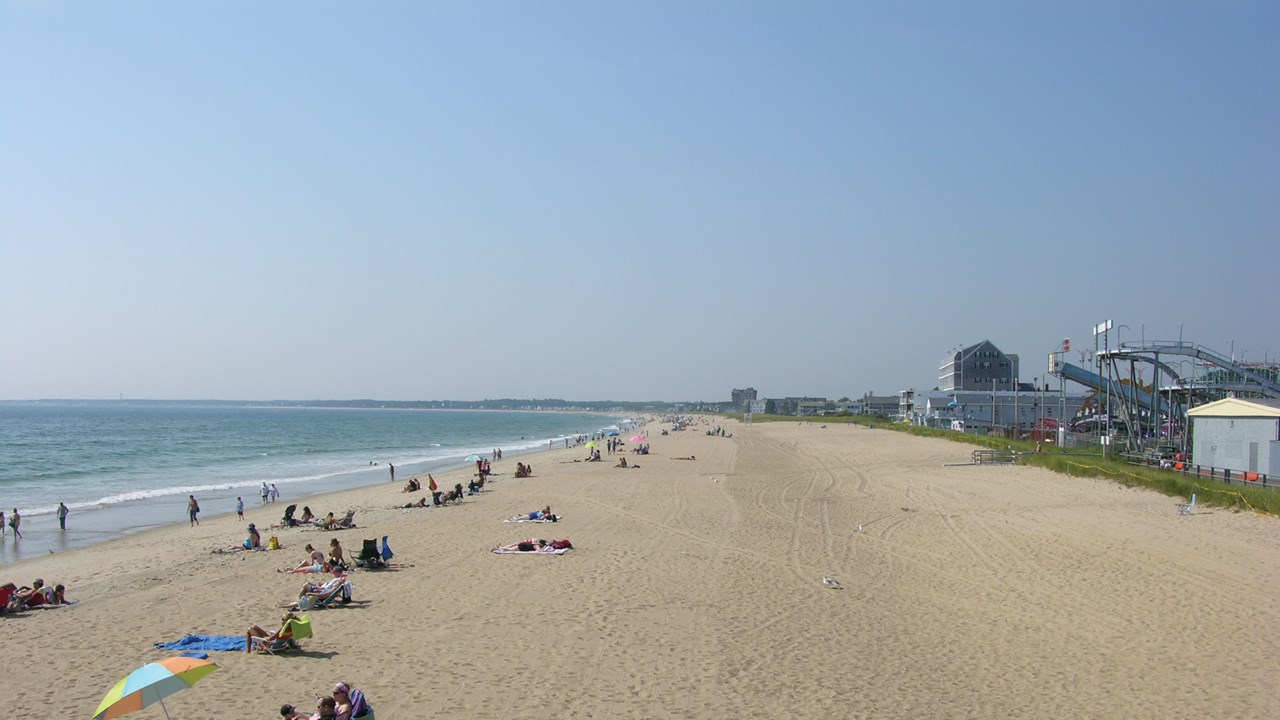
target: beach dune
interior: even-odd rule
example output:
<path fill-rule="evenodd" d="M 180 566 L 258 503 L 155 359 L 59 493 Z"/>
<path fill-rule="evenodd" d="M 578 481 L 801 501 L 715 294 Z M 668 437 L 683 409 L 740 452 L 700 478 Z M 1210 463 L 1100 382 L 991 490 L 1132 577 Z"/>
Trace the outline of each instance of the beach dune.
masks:
<path fill-rule="evenodd" d="M 355 509 L 359 530 L 276 530 L 282 551 L 227 555 L 209 552 L 240 540 L 244 527 L 232 515 L 164 529 L 3 567 L 0 580 L 65 582 L 79 605 L 0 618 L 0 642 L 6 648 L 5 697 L 29 717 L 88 717 L 110 686 L 138 665 L 167 655 L 151 646 L 190 633 L 233 634 L 278 620 L 277 602 L 293 598 L 303 577 L 276 572 L 302 558 L 304 543 L 325 544 L 334 536 L 354 555 L 363 539 L 387 535 L 402 569 L 352 574 L 356 604 L 310 612 L 315 635 L 293 656 L 211 653 L 223 669 L 165 701 L 172 717 L 272 717 L 285 701 L 310 709 L 314 696 L 342 680 L 364 689 L 382 720 L 417 718 L 709 718 L 1280 717 L 1266 630 L 1280 626 L 1280 526 L 1276 518 L 1206 508 L 1179 518 L 1174 498 L 1101 480 L 1073 478 L 1024 467 L 945 467 L 969 459 L 970 446 L 847 425 L 763 422 L 749 427 L 711 418 L 734 437 L 709 437 L 706 424 L 660 437 L 658 424 L 648 426 L 653 452 L 630 471 L 582 461 L 583 449 L 554 450 L 532 456 L 535 478 L 512 479 L 515 457 L 497 464 L 495 483 L 456 507 L 416 510 L 392 509 L 414 497 L 389 484 L 305 500 L 317 511 Z M 531 536 L 571 539 L 576 549 L 563 556 L 499 556 L 488 549 Z M 503 525 L 501 519 L 550 504 L 565 520 L 549 525 Z M 275 507 L 245 512 L 261 528 L 278 519 Z M 466 481 L 467 470 L 436 477 L 443 487 Z"/>

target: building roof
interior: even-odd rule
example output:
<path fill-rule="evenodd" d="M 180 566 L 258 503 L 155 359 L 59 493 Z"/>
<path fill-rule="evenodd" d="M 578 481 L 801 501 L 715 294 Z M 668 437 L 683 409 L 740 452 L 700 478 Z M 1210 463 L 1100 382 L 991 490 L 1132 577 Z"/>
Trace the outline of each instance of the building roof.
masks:
<path fill-rule="evenodd" d="M 1226 398 L 1191 409 L 1187 414 L 1192 417 L 1267 417 L 1280 418 L 1280 400 L 1258 399 Z"/>

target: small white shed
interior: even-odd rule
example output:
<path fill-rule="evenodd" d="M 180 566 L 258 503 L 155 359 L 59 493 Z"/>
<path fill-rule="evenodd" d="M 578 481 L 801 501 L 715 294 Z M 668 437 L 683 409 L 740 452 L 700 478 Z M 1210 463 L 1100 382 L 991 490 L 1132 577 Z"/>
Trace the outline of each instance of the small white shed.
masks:
<path fill-rule="evenodd" d="M 1193 423 L 1193 462 L 1202 467 L 1222 468 L 1241 473 L 1262 473 L 1272 477 L 1280 477 L 1280 401 L 1270 400 L 1228 398 L 1191 409 L 1188 414 Z"/>

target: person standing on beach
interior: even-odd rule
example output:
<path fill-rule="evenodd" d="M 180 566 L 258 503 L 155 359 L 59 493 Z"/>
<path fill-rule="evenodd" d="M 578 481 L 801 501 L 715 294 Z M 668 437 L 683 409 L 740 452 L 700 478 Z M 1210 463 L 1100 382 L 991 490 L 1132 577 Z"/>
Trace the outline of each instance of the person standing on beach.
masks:
<path fill-rule="evenodd" d="M 395 476 L 395 468 L 393 464 L 389 463 L 389 466 L 391 482 L 394 483 L 396 479 Z"/>
<path fill-rule="evenodd" d="M 69 510 L 64 503 L 60 502 L 57 514 L 61 530 L 66 530 L 66 518 Z"/>
<path fill-rule="evenodd" d="M 269 492 L 269 488 L 266 482 L 264 481 L 260 492 L 262 500 L 263 505 L 267 504 L 268 500 Z"/>
<path fill-rule="evenodd" d="M 197 517 L 200 510 L 198 503 L 194 497 L 194 495 L 189 495 L 188 512 L 191 526 L 195 526 L 199 525 Z"/>
<path fill-rule="evenodd" d="M 270 484 L 270 502 L 274 504 L 279 496 L 279 492 L 274 483 Z"/>
<path fill-rule="evenodd" d="M 243 520 L 244 518 L 243 512 L 244 510 L 244 504 L 242 498 L 238 496 L 237 501 L 236 510 L 238 515 L 238 519 Z"/>
<path fill-rule="evenodd" d="M 12 529 L 16 540 L 22 537 L 19 529 L 21 518 L 17 508 L 13 508 L 8 523 L 9 527 Z"/>
<path fill-rule="evenodd" d="M 5 516 L 3 512 L 4 511 L 0 511 L 0 538 L 3 538 L 6 532 L 5 527 Z"/>

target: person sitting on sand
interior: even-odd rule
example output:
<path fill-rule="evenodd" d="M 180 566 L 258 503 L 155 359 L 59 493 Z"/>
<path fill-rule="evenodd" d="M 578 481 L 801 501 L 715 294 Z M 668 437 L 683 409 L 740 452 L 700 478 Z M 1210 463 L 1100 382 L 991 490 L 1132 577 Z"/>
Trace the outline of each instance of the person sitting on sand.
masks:
<path fill-rule="evenodd" d="M 625 457 L 621 457 L 618 462 L 614 467 L 617 468 L 621 468 L 625 469 L 629 468 L 628 462 Z"/>
<path fill-rule="evenodd" d="M 254 523 L 249 523 L 247 530 L 248 534 L 243 543 L 243 547 L 248 550 L 252 550 L 261 549 L 261 537 Z"/>
<path fill-rule="evenodd" d="M 330 543 L 329 564 L 332 568 L 338 568 L 345 569 L 346 565 L 344 552 L 337 538 L 333 538 Z"/>
<path fill-rule="evenodd" d="M 280 710 L 280 716 L 286 720 L 313 720 L 313 715 L 301 713 L 297 710 L 296 706 L 289 704 L 284 704 Z"/>
<path fill-rule="evenodd" d="M 291 612 L 287 612 L 281 619 L 281 628 L 274 633 L 269 633 L 259 626 L 255 625 L 246 631 L 246 647 L 245 652 L 251 652 L 254 646 L 251 638 L 256 637 L 264 638 L 266 644 L 273 646 L 279 643 L 292 644 L 292 635 L 293 629 L 291 621 L 299 618 Z"/>
<path fill-rule="evenodd" d="M 527 472 L 525 466 L 522 462 L 518 462 L 515 470 L 514 477 L 517 478 L 522 478 L 527 477 Z"/>
<path fill-rule="evenodd" d="M 315 517 L 309 507 L 310 506 L 304 506 L 302 515 L 299 520 L 299 524 L 308 524 L 314 522 Z"/>
<path fill-rule="evenodd" d="M 402 493 L 406 493 L 415 492 L 419 491 L 421 488 L 420 484 L 416 478 L 410 478 L 408 482 L 402 491 Z"/>
<path fill-rule="evenodd" d="M 287 571 L 293 573 L 315 573 L 322 572 L 328 569 L 326 557 L 324 553 L 314 548 L 312 544 L 306 544 L 305 549 L 309 554 L 307 558 L 302 561 L 295 567 Z"/>

